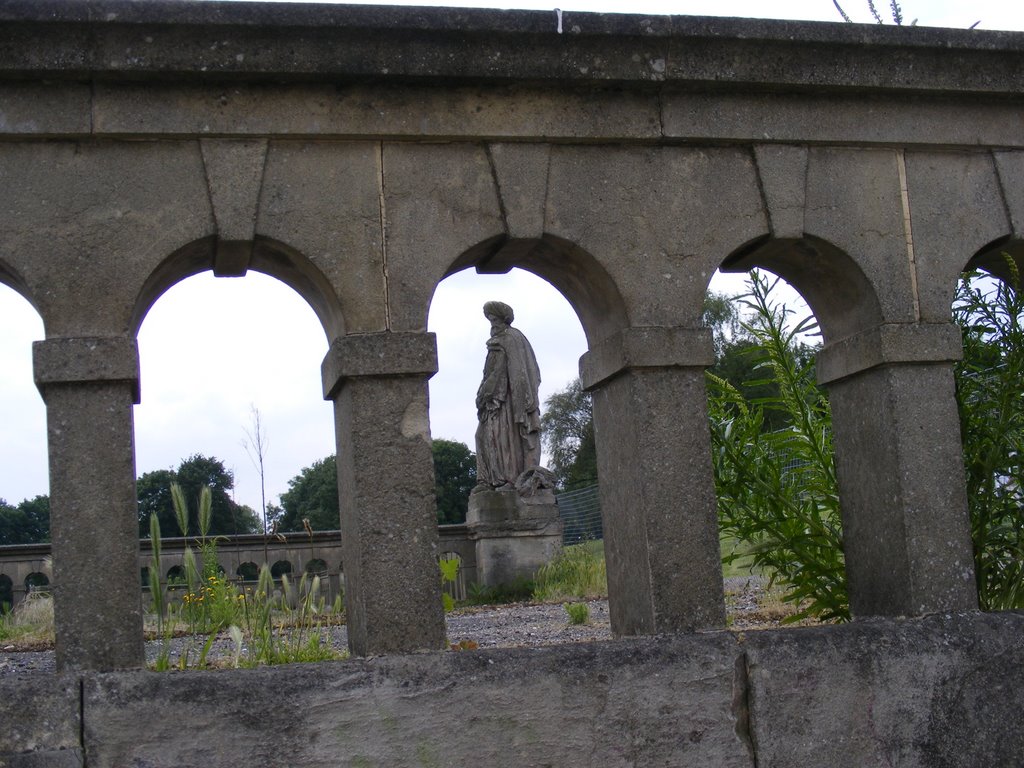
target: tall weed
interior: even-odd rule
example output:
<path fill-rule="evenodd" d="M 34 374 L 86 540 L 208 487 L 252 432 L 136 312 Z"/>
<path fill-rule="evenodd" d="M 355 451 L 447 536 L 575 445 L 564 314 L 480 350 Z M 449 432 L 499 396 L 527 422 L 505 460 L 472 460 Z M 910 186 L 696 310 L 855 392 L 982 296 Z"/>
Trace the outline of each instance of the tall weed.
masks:
<path fill-rule="evenodd" d="M 723 556 L 727 563 L 744 557 L 785 587 L 784 599 L 799 606 L 791 621 L 813 616 L 827 620 L 849 620 L 837 486 L 832 448 L 831 415 L 827 399 L 816 385 L 812 363 L 801 363 L 795 353 L 798 337 L 817 329 L 812 317 L 791 324 L 791 311 L 771 297 L 779 279 L 770 282 L 756 270 L 749 277 L 750 293 L 740 298 L 751 314 L 741 325 L 757 344 L 750 351 L 764 356 L 755 367 L 764 377 L 750 383 L 755 385 L 773 381 L 777 387 L 774 394 L 748 401 L 731 383 L 708 373 L 713 464 L 722 534 L 745 543 Z M 771 432 L 764 429 L 765 413 L 770 410 L 782 413 L 788 426 Z"/>

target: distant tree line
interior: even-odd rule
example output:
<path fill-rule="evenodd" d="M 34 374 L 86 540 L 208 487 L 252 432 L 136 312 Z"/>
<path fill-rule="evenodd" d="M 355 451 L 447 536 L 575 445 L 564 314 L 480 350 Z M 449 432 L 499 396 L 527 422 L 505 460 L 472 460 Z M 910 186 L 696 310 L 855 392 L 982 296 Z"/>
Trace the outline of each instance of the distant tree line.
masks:
<path fill-rule="evenodd" d="M 47 495 L 39 495 L 32 499 L 26 499 L 16 506 L 7 503 L 4 499 L 0 499 L 0 545 L 28 544 L 50 542 L 49 499 Z"/>
<path fill-rule="evenodd" d="M 259 533 L 263 531 L 262 519 L 250 506 L 236 503 L 231 496 L 234 485 L 233 475 L 218 458 L 195 454 L 183 460 L 175 469 L 164 469 L 144 473 L 137 481 L 139 537 L 148 538 L 150 534 L 150 516 L 156 514 L 162 537 L 181 536 L 175 516 L 170 487 L 175 482 L 181 485 L 187 504 L 196 507 L 202 487 L 211 488 L 212 516 L 209 534 L 213 536 Z M 267 504 L 267 520 L 269 529 L 281 532 L 303 531 L 307 520 L 312 530 L 336 530 L 340 526 L 336 458 L 332 455 L 315 462 L 290 480 L 288 490 L 280 496 L 281 505 Z M 470 493 L 476 482 L 475 456 L 464 443 L 439 438 L 433 441 L 438 523 L 443 524 L 464 522 Z M 0 546 L 50 542 L 49 496 L 40 495 L 14 506 L 0 498 Z M 199 535 L 194 515 L 190 522 L 189 535 Z"/>
<path fill-rule="evenodd" d="M 280 496 L 281 506 L 268 509 L 268 519 L 277 531 L 303 531 L 305 519 L 313 530 L 330 530 L 339 528 L 339 500 L 335 456 L 331 455 L 305 468 L 289 482 L 289 489 Z M 463 442 L 436 438 L 432 444 L 438 524 L 461 523 L 465 521 L 468 505 L 468 497 L 476 482 L 476 457 Z"/>

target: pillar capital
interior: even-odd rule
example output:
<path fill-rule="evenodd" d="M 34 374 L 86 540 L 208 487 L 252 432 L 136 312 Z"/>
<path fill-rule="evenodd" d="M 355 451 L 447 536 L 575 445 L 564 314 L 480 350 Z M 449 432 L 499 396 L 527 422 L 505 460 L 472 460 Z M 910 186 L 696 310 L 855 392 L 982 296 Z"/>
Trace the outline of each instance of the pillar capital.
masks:
<path fill-rule="evenodd" d="M 962 338 L 960 328 L 952 323 L 914 323 L 910 324 L 883 324 L 827 345 L 818 353 L 816 366 L 818 383 L 825 385 L 882 365 L 908 363 L 940 363 L 958 361 L 962 356 Z"/>
<path fill-rule="evenodd" d="M 122 381 L 132 385 L 133 402 L 140 403 L 138 346 L 134 338 L 126 336 L 52 338 L 33 343 L 34 380 L 43 395 L 46 386 L 57 384 Z"/>
<path fill-rule="evenodd" d="M 580 376 L 585 389 L 591 390 L 629 369 L 642 368 L 705 368 L 713 365 L 715 360 L 711 330 L 707 328 L 663 327 L 648 326 L 627 328 L 596 344 L 580 359 Z"/>
<path fill-rule="evenodd" d="M 428 378 L 437 372 L 436 336 L 432 333 L 418 332 L 378 332 L 374 333 L 352 334 L 335 338 L 321 366 L 324 396 L 328 400 L 333 400 L 346 378 L 419 376 Z"/>

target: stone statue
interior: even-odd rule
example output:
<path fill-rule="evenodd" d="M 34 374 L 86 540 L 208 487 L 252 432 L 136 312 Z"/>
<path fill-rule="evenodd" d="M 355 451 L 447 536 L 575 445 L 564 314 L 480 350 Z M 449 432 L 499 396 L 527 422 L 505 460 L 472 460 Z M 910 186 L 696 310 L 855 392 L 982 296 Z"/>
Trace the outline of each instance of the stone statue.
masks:
<path fill-rule="evenodd" d="M 538 390 L 541 379 L 534 352 L 528 340 L 518 329 L 510 327 L 514 317 L 512 308 L 504 303 L 492 300 L 484 305 L 484 315 L 492 323 L 482 381 L 477 393 L 476 402 L 479 423 L 476 436 L 478 490 L 491 489 L 510 490 L 516 488 L 517 479 L 526 472 L 539 466 L 541 454 Z"/>

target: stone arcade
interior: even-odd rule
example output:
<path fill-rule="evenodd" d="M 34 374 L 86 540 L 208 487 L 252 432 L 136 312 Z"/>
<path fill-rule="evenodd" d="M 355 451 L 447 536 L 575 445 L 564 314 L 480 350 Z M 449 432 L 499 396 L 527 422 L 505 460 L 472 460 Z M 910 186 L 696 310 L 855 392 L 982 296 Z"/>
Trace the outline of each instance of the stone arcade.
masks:
<path fill-rule="evenodd" d="M 1024 679 L 1024 616 L 977 613 L 951 366 L 961 348 L 949 311 L 956 278 L 967 265 L 991 265 L 1000 250 L 1024 254 L 1024 34 L 692 18 L 394 8 L 160 2 L 3 0 L 0 12 L 0 277 L 40 311 L 47 337 L 34 348 L 36 380 L 47 405 L 59 675 L 0 678 L 0 764 L 21 766 L 384 765 L 1017 766 L 1024 747 L 1019 715 Z M 351 646 L 358 660 L 321 666 L 171 675 L 142 672 L 132 408 L 145 394 L 134 337 L 148 309 L 174 282 L 206 269 L 227 277 L 257 269 L 287 282 L 313 306 L 332 344 L 323 364 L 324 396 L 334 401 Z M 445 639 L 438 583 L 426 382 L 436 368 L 435 342 L 424 326 L 437 282 L 463 268 L 499 273 L 516 265 L 548 279 L 576 308 L 589 342 L 580 368 L 594 405 L 613 631 L 622 638 L 608 645 L 436 654 Z M 713 359 L 700 305 L 712 271 L 757 265 L 781 274 L 810 301 L 825 335 L 817 370 L 832 398 L 853 625 L 737 635 L 726 631 L 702 369 Z"/>

